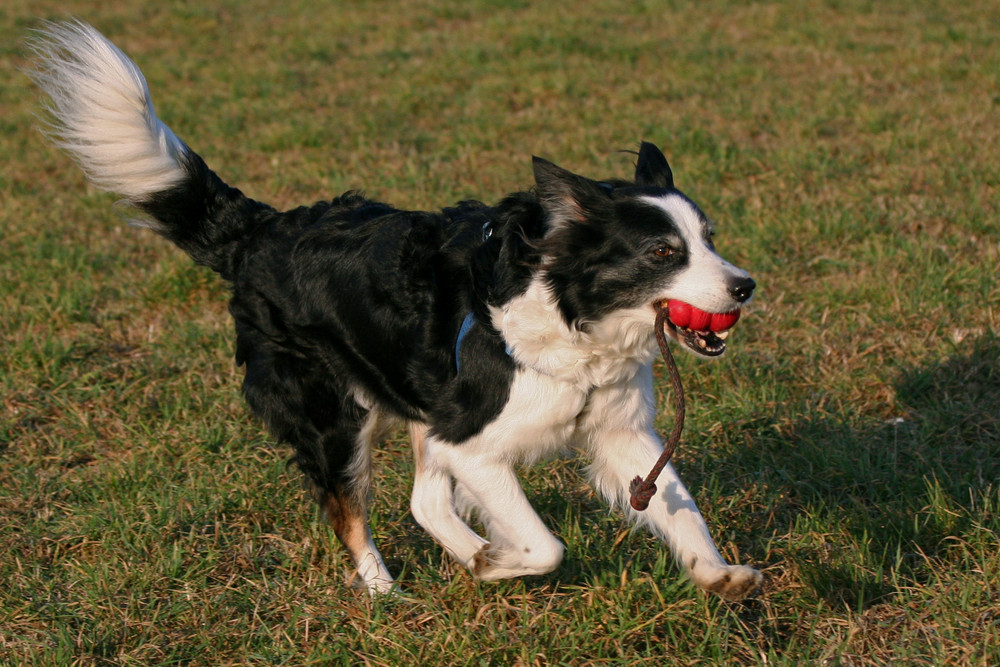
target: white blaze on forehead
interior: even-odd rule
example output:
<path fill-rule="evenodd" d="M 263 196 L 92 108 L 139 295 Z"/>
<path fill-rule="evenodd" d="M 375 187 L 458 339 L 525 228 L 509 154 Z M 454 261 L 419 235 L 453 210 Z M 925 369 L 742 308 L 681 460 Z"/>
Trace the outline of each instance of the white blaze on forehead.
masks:
<path fill-rule="evenodd" d="M 688 266 L 665 286 L 662 298 L 679 299 L 708 312 L 726 312 L 740 306 L 730 293 L 731 281 L 750 277 L 747 273 L 731 264 L 718 255 L 708 241 L 709 224 L 697 208 L 686 198 L 677 194 L 668 194 L 661 197 L 642 197 L 643 201 L 663 211 L 674 223 L 678 232 L 686 244 L 688 255 Z"/>
<path fill-rule="evenodd" d="M 709 230 L 708 224 L 698 210 L 685 198 L 676 194 L 668 194 L 661 197 L 655 197 L 649 196 L 640 198 L 645 202 L 664 211 L 675 224 L 680 234 L 688 246 L 689 251 L 693 254 L 701 251 L 705 251 L 714 254 L 706 242 L 706 235 Z"/>

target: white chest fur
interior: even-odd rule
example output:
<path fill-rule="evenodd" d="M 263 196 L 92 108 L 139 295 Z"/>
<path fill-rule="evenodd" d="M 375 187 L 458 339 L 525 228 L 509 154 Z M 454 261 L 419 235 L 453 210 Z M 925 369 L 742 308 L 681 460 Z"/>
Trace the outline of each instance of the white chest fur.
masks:
<path fill-rule="evenodd" d="M 568 447 L 574 438 L 578 417 L 584 410 L 589 394 L 573 384 L 541 374 L 531 368 L 523 368 L 518 371 L 511 388 L 508 401 L 499 416 L 487 425 L 472 441 L 462 446 L 475 448 L 479 446 L 503 451 L 506 458 L 512 462 L 531 463 Z"/>
<path fill-rule="evenodd" d="M 536 278 L 523 295 L 492 311 L 493 325 L 502 333 L 512 356 L 521 364 L 510 389 L 509 399 L 499 416 L 465 446 L 477 449 L 481 446 L 503 452 L 511 461 L 531 462 L 572 445 L 584 421 L 593 422 L 594 414 L 583 420 L 582 416 L 591 411 L 587 402 L 612 390 L 619 401 L 624 393 L 642 395 L 643 377 L 655 352 L 653 329 L 654 315 L 647 309 L 621 310 L 598 322 L 592 322 L 583 330 L 568 327 L 541 278 Z M 606 421 L 608 417 L 603 414 L 597 420 Z"/>
<path fill-rule="evenodd" d="M 591 322 L 582 330 L 570 328 L 563 319 L 542 278 L 536 277 L 523 295 L 492 311 L 493 324 L 504 338 L 513 357 L 523 365 L 543 375 L 574 385 L 581 391 L 588 392 L 594 388 L 628 382 L 641 368 L 652 360 L 656 347 L 653 331 L 655 315 L 650 308 L 623 309 L 614 313 L 597 322 Z"/>

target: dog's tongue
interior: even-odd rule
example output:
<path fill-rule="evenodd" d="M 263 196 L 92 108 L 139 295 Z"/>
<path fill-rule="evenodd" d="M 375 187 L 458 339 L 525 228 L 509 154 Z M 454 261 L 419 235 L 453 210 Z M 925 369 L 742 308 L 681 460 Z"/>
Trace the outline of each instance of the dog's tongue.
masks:
<path fill-rule="evenodd" d="M 741 311 L 737 309 L 726 313 L 709 313 L 682 301 L 676 300 L 669 300 L 667 304 L 670 322 L 678 327 L 699 331 L 721 332 L 730 329 L 739 319 Z"/>

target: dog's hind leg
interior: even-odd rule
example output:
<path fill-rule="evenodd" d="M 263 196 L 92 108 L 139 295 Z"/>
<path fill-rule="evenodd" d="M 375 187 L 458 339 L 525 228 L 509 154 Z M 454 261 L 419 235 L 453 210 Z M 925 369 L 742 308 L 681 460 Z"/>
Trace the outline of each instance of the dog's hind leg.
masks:
<path fill-rule="evenodd" d="M 357 434 L 353 457 L 343 472 L 343 482 L 337 482 L 324 488 L 313 483 L 313 491 L 324 517 L 330 524 L 338 538 L 347 550 L 355 565 L 358 583 L 368 589 L 371 594 L 385 594 L 393 591 L 394 581 L 373 541 L 368 521 L 367 507 L 371 476 L 371 449 L 374 443 L 384 435 L 384 424 L 377 411 L 370 411 Z"/>
<path fill-rule="evenodd" d="M 243 391 L 249 405 L 279 440 L 291 444 L 295 450 L 294 460 L 305 476 L 324 517 L 329 522 L 355 564 L 357 580 L 373 595 L 390 592 L 393 587 L 393 580 L 373 542 L 367 519 L 367 508 L 371 479 L 371 447 L 384 432 L 384 421 L 376 410 L 369 410 L 352 395 L 346 396 L 323 375 L 316 375 L 309 363 L 294 355 L 277 354 L 268 350 L 262 341 L 247 344 L 254 334 L 246 331 L 238 346 L 238 357 L 247 367 Z"/>
<path fill-rule="evenodd" d="M 372 595 L 391 593 L 394 586 L 394 581 L 373 541 L 367 518 L 367 506 L 358 503 L 354 493 L 343 488 L 321 489 L 314 487 L 314 492 L 324 517 L 331 525 L 340 541 L 348 551 L 356 567 L 356 575 L 358 583 L 366 588 Z"/>

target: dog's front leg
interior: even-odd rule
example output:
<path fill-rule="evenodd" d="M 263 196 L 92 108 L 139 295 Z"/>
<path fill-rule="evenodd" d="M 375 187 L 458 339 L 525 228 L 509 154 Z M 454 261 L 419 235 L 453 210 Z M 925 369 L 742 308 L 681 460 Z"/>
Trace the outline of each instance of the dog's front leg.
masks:
<path fill-rule="evenodd" d="M 411 508 L 415 518 L 457 561 L 468 567 L 476 578 L 489 581 L 550 572 L 560 563 L 565 548 L 548 530 L 529 504 L 510 462 L 492 452 L 480 442 L 467 442 L 460 446 L 438 441 L 424 433 L 414 439 L 417 466 Z M 482 539 L 460 518 L 455 506 L 457 499 L 467 509 L 475 510 L 487 528 L 491 541 Z"/>
<path fill-rule="evenodd" d="M 657 491 L 646 510 L 639 512 L 631 508 L 628 500 L 630 482 L 638 475 L 645 477 L 663 450 L 662 443 L 651 427 L 652 416 L 651 401 L 645 389 L 649 378 L 639 377 L 647 380 L 595 391 L 591 399 L 585 424 L 585 446 L 593 458 L 589 471 L 593 485 L 610 502 L 623 507 L 633 520 L 646 525 L 666 542 L 676 558 L 697 585 L 728 600 L 742 599 L 757 590 L 763 581 L 761 573 L 750 567 L 729 564 L 722 558 L 692 497 L 671 465 L 665 466 L 656 483 Z"/>
<path fill-rule="evenodd" d="M 665 466 L 657 481 L 657 491 L 646 510 L 639 512 L 631 508 L 628 501 L 630 481 L 637 475 L 646 475 L 663 449 L 655 435 L 624 432 L 606 432 L 600 436 L 603 443 L 590 468 L 593 485 L 610 501 L 625 508 L 633 520 L 646 525 L 669 545 L 676 559 L 699 586 L 728 600 L 742 599 L 759 588 L 762 582 L 762 574 L 751 567 L 729 564 L 722 558 L 692 497 L 671 465 Z"/>
<path fill-rule="evenodd" d="M 418 523 L 460 564 L 474 571 L 483 553 L 489 549 L 489 543 L 473 531 L 456 512 L 451 475 L 434 456 L 427 438 L 428 429 L 425 424 L 410 424 L 410 433 L 415 457 L 416 471 L 411 499 L 411 512 Z"/>

